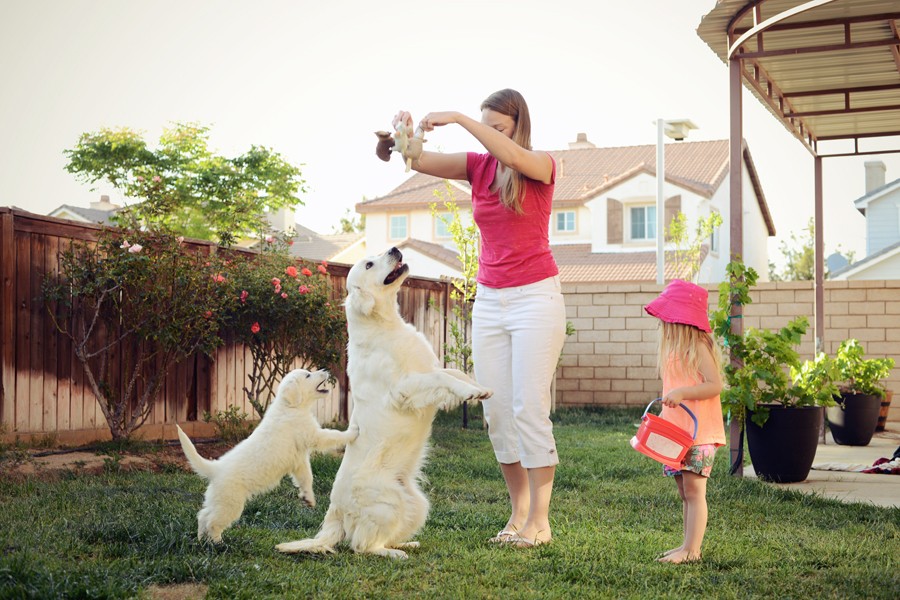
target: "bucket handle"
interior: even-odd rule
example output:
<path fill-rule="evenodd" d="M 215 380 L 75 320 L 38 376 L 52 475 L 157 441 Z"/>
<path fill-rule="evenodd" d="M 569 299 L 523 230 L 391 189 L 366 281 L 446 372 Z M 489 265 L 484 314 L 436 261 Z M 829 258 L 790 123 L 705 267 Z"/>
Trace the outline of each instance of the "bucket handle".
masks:
<path fill-rule="evenodd" d="M 682 403 L 678 405 L 678 406 L 686 411 L 693 421 L 694 423 L 694 432 L 692 437 L 695 439 L 698 431 L 698 422 L 696 417 L 693 412 L 689 409 Z M 642 418 L 646 416 L 650 408 L 654 403 L 662 401 L 662 398 L 656 398 L 648 404 L 643 414 Z"/>

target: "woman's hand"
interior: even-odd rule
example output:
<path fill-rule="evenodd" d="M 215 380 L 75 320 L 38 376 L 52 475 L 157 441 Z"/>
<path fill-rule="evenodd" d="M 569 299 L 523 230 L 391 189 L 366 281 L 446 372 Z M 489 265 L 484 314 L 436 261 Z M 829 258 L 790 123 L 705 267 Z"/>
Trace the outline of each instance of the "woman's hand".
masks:
<path fill-rule="evenodd" d="M 441 112 L 432 112 L 427 114 L 420 122 L 419 126 L 423 131 L 428 132 L 432 131 L 437 127 L 457 122 L 459 115 L 459 113 L 455 111 L 443 111 Z"/>
<path fill-rule="evenodd" d="M 406 127 L 409 137 L 413 136 L 412 126 L 413 122 L 413 118 L 409 112 L 401 110 L 395 116 L 392 121 L 392 125 L 395 130 L 398 129 L 401 124 Z"/>

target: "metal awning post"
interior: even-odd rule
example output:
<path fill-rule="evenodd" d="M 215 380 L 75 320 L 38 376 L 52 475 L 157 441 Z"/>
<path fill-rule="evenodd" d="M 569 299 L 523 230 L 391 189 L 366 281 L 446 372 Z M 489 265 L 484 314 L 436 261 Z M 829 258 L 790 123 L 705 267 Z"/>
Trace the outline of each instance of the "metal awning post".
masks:
<path fill-rule="evenodd" d="M 730 130 L 729 138 L 730 232 L 730 260 L 742 259 L 743 247 L 743 232 L 742 169 L 743 165 L 742 108 L 742 98 L 741 63 L 740 59 L 730 59 L 729 64 Z M 742 452 L 743 442 L 742 428 L 737 419 L 732 418 L 730 425 L 730 454 L 733 476 L 743 476 Z M 731 331 L 740 336 L 743 330 L 742 305 L 732 306 L 732 315 L 740 318 L 731 318 Z"/>

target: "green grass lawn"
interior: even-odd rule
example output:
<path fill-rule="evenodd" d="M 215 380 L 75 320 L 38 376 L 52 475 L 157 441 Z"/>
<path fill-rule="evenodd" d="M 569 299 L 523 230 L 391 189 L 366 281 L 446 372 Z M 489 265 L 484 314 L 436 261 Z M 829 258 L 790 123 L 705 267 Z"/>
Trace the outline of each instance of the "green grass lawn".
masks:
<path fill-rule="evenodd" d="M 557 472 L 552 511 L 554 543 L 525 551 L 486 543 L 506 520 L 508 498 L 480 419 L 463 431 L 459 412 L 438 416 L 424 487 L 433 504 L 429 519 L 407 561 L 356 555 L 345 548 L 330 556 L 281 555 L 273 549 L 277 543 L 313 536 L 322 520 L 339 458 L 320 455 L 313 462 L 319 506 L 304 509 L 287 479 L 277 489 L 250 502 L 219 548 L 196 542 L 196 518 L 206 485 L 198 476 L 183 472 L 120 472 L 112 462 L 103 475 L 69 474 L 58 478 L 21 480 L 0 476 L 0 598 L 96 598 L 149 597 L 148 587 L 194 582 L 205 585 L 209 598 L 389 598 L 412 597 L 467 598 L 897 598 L 900 594 L 900 511 L 822 499 L 727 475 L 727 452 L 722 449 L 708 491 L 710 514 L 702 564 L 658 565 L 655 555 L 681 543 L 681 506 L 673 480 L 662 478 L 660 466 L 629 447 L 640 410 L 561 411 L 554 417 L 561 464 Z"/>

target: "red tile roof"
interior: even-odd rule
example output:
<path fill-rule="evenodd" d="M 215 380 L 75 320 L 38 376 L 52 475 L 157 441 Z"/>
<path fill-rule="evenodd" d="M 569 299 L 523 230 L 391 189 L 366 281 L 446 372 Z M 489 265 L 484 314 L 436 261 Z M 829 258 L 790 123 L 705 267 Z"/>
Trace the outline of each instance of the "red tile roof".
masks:
<path fill-rule="evenodd" d="M 603 148 L 587 148 L 550 151 L 557 163 L 557 180 L 553 203 L 564 204 L 583 203 L 605 190 L 642 172 L 655 175 L 656 145 L 639 146 Z M 728 140 L 666 143 L 666 180 L 687 188 L 703 196 L 711 197 L 728 173 L 729 151 Z M 420 207 L 438 200 L 434 192 L 446 193 L 446 185 L 438 178 L 416 173 L 387 195 L 357 204 L 356 209 L 361 213 L 399 208 Z M 462 182 L 453 182 L 453 193 L 458 204 L 462 207 L 471 202 L 468 184 Z M 759 183 L 747 149 L 744 155 L 755 183 Z"/>
<path fill-rule="evenodd" d="M 561 281 L 565 283 L 612 282 L 646 282 L 655 280 L 657 266 L 655 250 L 636 252 L 616 252 L 592 253 L 590 244 L 552 245 L 551 250 L 559 268 Z M 665 280 L 689 277 L 688 266 L 675 263 L 675 253 L 667 250 L 665 262 Z M 708 255 L 708 247 L 704 245 L 701 249 L 700 262 Z"/>

